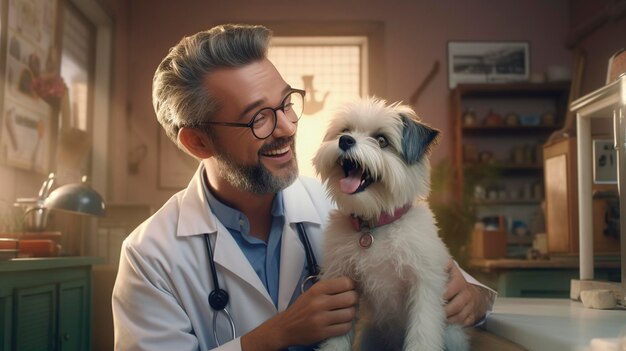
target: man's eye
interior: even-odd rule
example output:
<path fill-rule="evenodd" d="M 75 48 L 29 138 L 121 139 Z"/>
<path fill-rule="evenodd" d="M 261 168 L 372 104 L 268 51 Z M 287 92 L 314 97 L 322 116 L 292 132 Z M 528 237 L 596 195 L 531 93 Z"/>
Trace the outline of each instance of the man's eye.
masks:
<path fill-rule="evenodd" d="M 381 148 L 384 148 L 388 146 L 388 141 L 384 136 L 380 135 L 376 137 L 376 139 L 378 143 Z"/>
<path fill-rule="evenodd" d="M 286 103 L 283 108 L 283 111 L 290 111 L 292 108 L 294 104 L 289 102 L 290 103 Z"/>
<path fill-rule="evenodd" d="M 254 125 L 258 125 L 262 124 L 266 122 L 270 116 L 271 113 L 268 111 L 260 111 L 255 117 L 253 123 Z"/>

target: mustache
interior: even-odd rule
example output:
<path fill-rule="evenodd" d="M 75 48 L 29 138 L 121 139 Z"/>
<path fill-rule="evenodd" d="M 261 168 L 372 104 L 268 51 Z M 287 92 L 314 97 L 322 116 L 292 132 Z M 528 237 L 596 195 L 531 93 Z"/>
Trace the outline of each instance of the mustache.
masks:
<path fill-rule="evenodd" d="M 275 140 L 268 144 L 263 145 L 259 150 L 259 154 L 265 153 L 271 150 L 280 148 L 286 145 L 291 144 L 295 141 L 293 135 L 292 137 L 288 137 L 282 138 Z"/>

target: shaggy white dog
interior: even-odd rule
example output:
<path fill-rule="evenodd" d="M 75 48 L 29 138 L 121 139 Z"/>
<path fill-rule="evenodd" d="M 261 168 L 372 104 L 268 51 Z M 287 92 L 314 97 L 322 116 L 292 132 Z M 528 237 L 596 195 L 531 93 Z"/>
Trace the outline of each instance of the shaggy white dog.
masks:
<path fill-rule="evenodd" d="M 426 200 L 430 191 L 429 149 L 437 139 L 439 132 L 419 122 L 413 110 L 407 106 L 398 104 L 388 105 L 382 100 L 371 98 L 346 105 L 331 122 L 322 144 L 312 162 L 339 209 L 331 213 L 324 244 L 325 256 L 322 279 L 348 275 L 357 282 L 360 289 L 359 320 L 366 325 L 358 327 L 363 337 L 355 343 L 365 350 L 465 350 L 469 348 L 467 338 L 460 326 L 446 326 L 443 296 L 448 276 L 444 269 L 450 257 L 447 249 L 439 237 L 434 218 Z M 350 350 L 355 334 L 353 330 L 344 336 L 329 339 L 321 345 L 319 351 Z"/>

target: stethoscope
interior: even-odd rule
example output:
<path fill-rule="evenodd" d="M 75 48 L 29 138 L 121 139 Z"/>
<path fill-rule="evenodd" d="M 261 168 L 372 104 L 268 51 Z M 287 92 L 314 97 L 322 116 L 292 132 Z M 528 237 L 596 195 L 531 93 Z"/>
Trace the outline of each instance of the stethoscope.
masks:
<path fill-rule="evenodd" d="M 218 338 L 217 327 L 217 318 L 219 313 L 223 312 L 227 319 L 230 325 L 231 336 L 231 340 L 235 339 L 236 331 L 234 321 L 230 313 L 226 307 L 229 301 L 229 295 L 225 290 L 220 288 L 217 276 L 215 264 L 209 234 L 204 234 L 208 255 L 210 268 L 212 276 L 214 289 L 210 293 L 208 299 L 210 306 L 215 312 L 213 315 L 213 334 L 218 347 L 221 345 Z M 302 282 L 300 286 L 301 293 L 303 293 L 308 287 L 312 285 L 318 280 L 320 269 L 318 265 L 307 234 L 303 224 L 300 222 L 296 223 L 298 232 L 300 239 L 304 246 L 307 263 L 308 276 Z"/>

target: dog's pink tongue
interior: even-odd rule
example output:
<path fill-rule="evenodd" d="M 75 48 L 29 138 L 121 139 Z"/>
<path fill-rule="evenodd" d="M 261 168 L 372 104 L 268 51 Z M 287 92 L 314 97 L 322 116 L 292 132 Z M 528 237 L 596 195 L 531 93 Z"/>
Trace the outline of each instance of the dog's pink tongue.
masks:
<path fill-rule="evenodd" d="M 354 193 L 358 188 L 360 184 L 363 171 L 361 170 L 352 170 L 348 176 L 340 180 L 340 187 L 341 191 L 345 193 L 350 194 Z"/>

